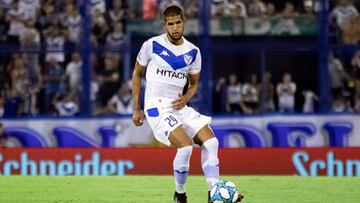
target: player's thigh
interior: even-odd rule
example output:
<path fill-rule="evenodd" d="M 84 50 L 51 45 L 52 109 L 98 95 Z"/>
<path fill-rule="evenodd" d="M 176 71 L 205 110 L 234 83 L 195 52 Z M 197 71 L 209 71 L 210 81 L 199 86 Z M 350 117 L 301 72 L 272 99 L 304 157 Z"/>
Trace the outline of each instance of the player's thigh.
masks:
<path fill-rule="evenodd" d="M 195 143 L 199 145 L 200 146 L 202 146 L 203 143 L 208 140 L 214 137 L 215 137 L 214 133 L 210 127 L 208 126 L 210 125 L 205 125 L 204 127 L 200 129 L 193 139 Z"/>
<path fill-rule="evenodd" d="M 183 126 L 178 126 L 178 127 L 174 129 L 174 130 L 170 132 L 169 139 L 170 143 L 174 146 L 178 148 L 184 147 L 186 146 L 190 146 L 192 145 L 192 141 L 188 135 L 186 133 L 182 127 Z"/>

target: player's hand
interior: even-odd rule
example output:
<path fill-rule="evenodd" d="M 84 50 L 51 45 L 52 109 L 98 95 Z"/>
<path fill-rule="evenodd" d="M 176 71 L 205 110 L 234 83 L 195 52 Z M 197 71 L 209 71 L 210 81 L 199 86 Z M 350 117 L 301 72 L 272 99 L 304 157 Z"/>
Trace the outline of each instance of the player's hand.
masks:
<path fill-rule="evenodd" d="M 177 110 L 179 110 L 183 108 L 187 103 L 188 101 L 186 97 L 180 93 L 178 94 L 178 98 L 172 102 L 172 107 Z"/>
<path fill-rule="evenodd" d="M 145 117 L 143 111 L 139 109 L 138 110 L 134 110 L 133 113 L 132 119 L 134 124 L 137 126 L 141 126 L 143 124 L 144 118 Z"/>

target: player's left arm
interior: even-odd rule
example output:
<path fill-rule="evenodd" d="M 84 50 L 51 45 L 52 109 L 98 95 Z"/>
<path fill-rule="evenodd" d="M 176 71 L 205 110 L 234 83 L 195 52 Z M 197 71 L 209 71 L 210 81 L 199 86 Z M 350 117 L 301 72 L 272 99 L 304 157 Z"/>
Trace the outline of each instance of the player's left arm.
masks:
<path fill-rule="evenodd" d="M 179 110 L 183 108 L 191 99 L 196 93 L 198 89 L 199 85 L 200 72 L 196 74 L 189 74 L 188 78 L 189 82 L 189 87 L 186 94 L 184 95 L 181 94 L 183 93 L 179 93 L 178 98 L 172 102 L 173 108 L 177 110 Z"/>

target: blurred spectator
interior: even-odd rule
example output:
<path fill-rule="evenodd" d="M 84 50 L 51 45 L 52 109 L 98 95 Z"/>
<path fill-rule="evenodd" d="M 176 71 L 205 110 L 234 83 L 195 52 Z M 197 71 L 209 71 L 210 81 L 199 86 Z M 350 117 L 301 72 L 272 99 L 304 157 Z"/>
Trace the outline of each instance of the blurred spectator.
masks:
<path fill-rule="evenodd" d="M 225 15 L 225 11 L 224 13 L 225 9 L 224 0 L 212 0 L 211 3 L 211 16 L 214 17 L 224 17 Z"/>
<path fill-rule="evenodd" d="M 313 4 L 314 12 L 317 13 L 321 11 L 321 3 L 320 5 L 321 1 L 320 3 L 321 0 L 313 0 Z"/>
<path fill-rule="evenodd" d="M 335 26 L 339 28 L 343 28 L 345 24 L 351 17 L 358 16 L 358 12 L 357 10 L 349 0 L 338 0 L 338 2 L 335 8 L 331 11 L 330 18 L 335 24 Z"/>
<path fill-rule="evenodd" d="M 125 8 L 123 8 L 122 0 L 114 0 L 113 3 L 113 8 L 106 13 L 106 18 L 110 26 L 114 27 L 116 23 L 120 22 L 124 22 L 125 19 L 129 17 L 130 14 L 128 12 Z"/>
<path fill-rule="evenodd" d="M 312 0 L 305 0 L 303 4 L 304 10 L 304 11 L 303 15 L 307 17 L 313 17 L 315 15 L 314 4 Z"/>
<path fill-rule="evenodd" d="M 90 0 L 91 6 L 91 14 L 97 13 L 95 12 L 97 11 L 101 13 L 101 14 L 105 13 L 106 9 L 106 4 L 105 0 Z"/>
<path fill-rule="evenodd" d="M 6 16 L 6 20 L 9 24 L 9 26 L 7 40 L 10 44 L 19 44 L 19 36 L 22 31 L 23 33 L 24 25 L 24 20 L 26 19 L 25 12 L 19 9 L 18 2 L 16 1 L 15 0 L 12 4 L 12 8 L 7 11 Z"/>
<path fill-rule="evenodd" d="M 30 19 L 34 21 L 36 21 L 38 15 L 40 10 L 40 0 L 18 0 L 18 4 L 19 10 L 23 11 L 25 13 L 26 19 Z"/>
<path fill-rule="evenodd" d="M 120 49 L 123 44 L 124 44 L 125 40 L 125 36 L 123 32 L 123 27 L 121 22 L 116 22 L 113 31 L 107 35 L 106 40 L 106 44 L 107 48 L 111 49 L 111 52 L 107 53 L 107 55 L 111 56 L 114 60 L 115 67 L 120 65 L 119 63 L 121 59 L 122 54 L 117 51 L 114 50 L 119 49 Z"/>
<path fill-rule="evenodd" d="M 60 29 L 60 28 L 56 26 L 52 26 L 42 32 L 45 38 L 46 48 L 47 54 L 46 52 L 45 61 L 50 63 L 52 59 L 53 60 L 58 63 L 60 63 L 62 66 L 65 61 L 64 46 L 65 42 L 65 38 L 64 34 Z"/>
<path fill-rule="evenodd" d="M 22 46 L 23 47 L 25 46 L 26 48 L 33 49 L 38 48 L 38 47 L 40 44 L 40 34 L 38 30 L 37 30 L 35 26 L 35 21 L 32 19 L 30 19 L 25 21 L 25 27 L 23 31 L 23 32 L 20 33 L 19 37 L 20 43 Z"/>
<path fill-rule="evenodd" d="M 266 6 L 266 16 L 271 17 L 276 16 L 276 12 L 275 5 L 272 3 L 267 3 Z"/>
<path fill-rule="evenodd" d="M 6 19 L 6 17 L 3 9 L 1 7 L 0 10 L 0 43 L 5 43 L 7 38 L 6 38 L 7 36 L 9 25 Z"/>
<path fill-rule="evenodd" d="M 220 77 L 217 81 L 215 86 L 213 98 L 213 112 L 216 113 L 222 113 L 226 112 L 226 108 L 227 92 L 226 80 L 224 77 Z"/>
<path fill-rule="evenodd" d="M 360 112 L 360 51 L 357 51 L 352 60 L 352 66 L 354 67 L 355 71 L 355 91 L 354 100 L 355 98 L 354 105 L 354 109 L 356 112 Z"/>
<path fill-rule="evenodd" d="M 132 114 L 133 112 L 133 104 L 131 88 L 129 84 L 129 82 L 126 82 L 122 84 L 118 91 L 110 100 L 108 104 L 108 106 L 110 110 L 110 112 L 120 114 Z"/>
<path fill-rule="evenodd" d="M 38 108 L 38 96 L 40 91 L 42 80 L 41 81 L 42 78 L 39 71 L 37 71 L 37 79 L 33 81 L 29 80 L 27 80 L 26 85 L 27 86 L 26 89 L 30 91 L 26 91 L 23 95 L 24 102 L 23 103 L 21 112 L 25 115 L 37 115 L 39 111 Z"/>
<path fill-rule="evenodd" d="M 77 113 L 79 112 L 79 106 L 77 101 L 76 100 L 74 92 L 70 91 L 67 91 L 65 94 L 58 92 L 54 97 L 52 101 L 52 103 L 56 110 L 59 116 L 73 116 Z"/>
<path fill-rule="evenodd" d="M 257 80 L 257 76 L 255 74 L 251 74 L 248 78 L 248 81 L 244 84 L 242 88 L 242 92 L 244 107 L 244 113 L 256 113 L 258 112 L 259 104 L 259 85 Z"/>
<path fill-rule="evenodd" d="M 341 61 L 332 54 L 330 54 L 329 57 L 329 67 L 328 65 L 330 75 L 331 87 L 331 91 L 333 96 L 336 95 L 341 95 L 344 88 L 344 81 L 346 78 L 346 72 L 345 72 L 342 64 Z"/>
<path fill-rule="evenodd" d="M 11 87 L 6 87 L 5 91 L 4 108 L 4 112 L 3 117 L 7 118 L 8 117 L 15 117 L 19 115 L 20 114 L 19 110 L 20 110 L 21 103 L 22 101 L 20 97 L 14 93 L 14 91 L 9 88 Z"/>
<path fill-rule="evenodd" d="M 0 96 L 4 96 L 5 85 L 6 86 L 10 86 L 11 80 L 11 78 L 7 68 L 8 68 L 7 65 L 8 62 L 6 58 L 8 57 L 1 56 L 1 53 L 0 55 Z"/>
<path fill-rule="evenodd" d="M 243 111 L 241 106 L 243 105 L 242 102 L 242 98 L 241 85 L 237 78 L 237 75 L 233 73 L 229 75 L 229 85 L 227 86 L 226 95 L 226 112 L 231 113 L 242 113 Z M 218 88 L 220 88 L 221 85 L 222 84 L 217 84 L 220 85 Z"/>
<path fill-rule="evenodd" d="M 221 1 L 213 2 L 214 15 L 218 17 L 230 17 L 243 18 L 247 17 L 247 11 L 246 6 L 242 1 L 236 0 L 225 0 Z"/>
<path fill-rule="evenodd" d="M 142 15 L 143 19 L 152 19 L 156 18 L 157 14 L 157 0 L 142 0 L 143 11 Z"/>
<path fill-rule="evenodd" d="M 59 22 L 59 20 L 58 16 L 55 12 L 55 8 L 52 2 L 51 1 L 47 1 L 43 3 L 41 9 L 41 15 L 38 21 L 39 24 L 41 29 L 44 30 L 52 26 L 58 26 Z"/>
<path fill-rule="evenodd" d="M 98 113 L 97 111 L 99 110 L 98 106 L 101 106 L 97 103 L 98 101 L 97 97 L 99 90 L 99 86 L 98 82 L 93 79 L 92 79 L 90 83 L 90 94 L 89 98 L 91 103 L 91 109 L 94 115 L 97 115 Z"/>
<path fill-rule="evenodd" d="M 298 14 L 298 13 L 295 12 L 295 9 L 293 4 L 289 2 L 287 2 L 285 3 L 285 7 L 282 12 L 282 14 L 281 12 L 282 17 L 287 18 L 293 18 L 299 15 Z"/>
<path fill-rule="evenodd" d="M 290 112 L 288 113 L 294 112 L 295 103 L 295 99 L 296 85 L 292 80 L 291 74 L 289 73 L 284 73 L 282 82 L 278 84 L 276 89 L 278 97 L 279 102 L 278 100 L 279 111 L 282 112 Z"/>
<path fill-rule="evenodd" d="M 251 17 L 263 17 L 266 13 L 266 7 L 264 3 L 260 0 L 250 0 L 250 1 L 248 5 L 248 15 Z"/>
<path fill-rule="evenodd" d="M 92 35 L 93 33 L 92 40 L 94 45 L 102 44 L 104 41 L 107 33 L 109 29 L 108 25 L 104 16 L 99 10 L 95 10 L 93 14 L 92 15 Z"/>
<path fill-rule="evenodd" d="M 4 8 L 2 9 L 7 10 L 11 8 L 12 6 L 12 4 L 14 0 L 1 0 L 0 3 L 0 8 Z"/>
<path fill-rule="evenodd" d="M 67 64 L 65 73 L 65 77 L 69 87 L 72 92 L 79 93 L 81 89 L 81 81 L 82 62 L 80 54 L 77 52 L 71 54 L 71 61 Z"/>
<path fill-rule="evenodd" d="M 331 111 L 335 113 L 341 113 L 352 112 L 352 108 L 351 107 L 350 102 L 345 99 L 344 98 L 344 97 L 340 95 L 336 95 L 332 102 Z"/>
<path fill-rule="evenodd" d="M 99 72 L 98 77 L 98 81 L 100 85 L 98 96 L 98 97 L 100 104 L 100 108 L 103 108 L 103 110 L 106 110 L 107 104 L 110 99 L 116 92 L 118 88 L 119 73 L 117 68 L 114 64 L 113 58 L 111 57 L 106 57 L 104 60 L 104 68 Z M 106 112 L 101 112 L 100 110 L 100 113 L 108 113 Z"/>
<path fill-rule="evenodd" d="M 41 85 L 42 84 L 41 67 L 39 61 L 39 53 L 36 52 L 40 46 L 40 36 L 39 32 L 35 29 L 33 19 L 27 20 L 25 31 L 21 34 L 20 38 L 21 44 L 21 48 L 24 52 L 22 55 L 26 69 L 26 81 L 25 85 L 26 85 L 25 91 L 23 95 L 24 103 L 23 110 L 26 115 L 35 115 L 38 113 L 37 106 L 37 98 L 40 91 Z"/>
<path fill-rule="evenodd" d="M 358 113 L 360 112 L 360 96 L 358 92 L 357 91 L 357 95 L 355 95 L 356 101 L 355 99 L 354 110 L 357 114 Z"/>
<path fill-rule="evenodd" d="M 247 11 L 247 9 L 245 3 L 241 1 L 237 0 L 232 0 L 229 4 L 231 14 L 230 12 L 230 16 L 232 17 L 239 18 L 246 18 L 248 16 Z"/>
<path fill-rule="evenodd" d="M 313 91 L 309 90 L 304 90 L 302 93 L 304 98 L 303 111 L 303 113 L 313 113 L 315 110 L 315 101 L 319 101 L 319 99 L 318 97 Z"/>
<path fill-rule="evenodd" d="M 189 19 L 197 18 L 199 16 L 198 11 L 199 13 L 199 1 L 188 0 L 185 4 L 186 5 L 185 14 L 186 18 Z"/>
<path fill-rule="evenodd" d="M 81 30 L 81 26 L 82 18 L 80 14 L 78 9 L 72 4 L 68 4 L 66 7 L 66 11 L 63 17 L 62 22 L 63 26 L 67 29 L 68 36 L 68 40 L 73 43 L 76 44 L 78 44 L 80 39 Z"/>
<path fill-rule="evenodd" d="M 8 137 L 4 130 L 3 124 L 1 122 L 0 124 L 0 148 L 5 148 L 7 147 Z"/>
<path fill-rule="evenodd" d="M 4 108 L 4 97 L 1 93 L 0 96 L 0 118 L 4 116 L 5 109 Z"/>
<path fill-rule="evenodd" d="M 360 16 L 350 17 L 349 19 L 344 25 L 342 29 L 342 42 L 346 44 L 358 44 L 360 41 Z"/>
<path fill-rule="evenodd" d="M 265 72 L 262 76 L 262 82 L 261 82 L 259 90 L 260 104 L 259 103 L 260 109 L 259 107 L 260 112 L 272 112 L 275 110 L 274 97 L 274 85 L 273 85 L 271 80 L 272 76 L 269 72 Z"/>
<path fill-rule="evenodd" d="M 26 70 L 23 58 L 18 54 L 13 54 L 12 59 L 8 67 L 9 72 L 10 70 L 11 80 L 11 88 L 13 92 L 15 95 L 19 96 L 24 94 L 24 92 L 28 91 L 26 87 L 27 75 L 27 70 Z"/>
<path fill-rule="evenodd" d="M 52 109 L 53 106 L 51 106 L 53 98 L 58 92 L 62 93 L 65 91 L 65 87 L 63 82 L 64 78 L 64 71 L 56 60 L 50 57 L 50 61 L 46 64 L 44 73 L 43 78 L 43 85 L 45 92 L 45 96 L 44 100 L 45 112 L 43 113 L 53 113 L 51 112 L 55 109 Z"/>

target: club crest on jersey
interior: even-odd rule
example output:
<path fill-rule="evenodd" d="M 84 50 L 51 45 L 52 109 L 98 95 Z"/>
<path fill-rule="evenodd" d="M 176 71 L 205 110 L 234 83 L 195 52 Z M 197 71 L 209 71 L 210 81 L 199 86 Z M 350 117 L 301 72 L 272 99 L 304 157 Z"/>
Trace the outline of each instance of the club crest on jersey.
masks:
<path fill-rule="evenodd" d="M 172 69 L 176 71 L 176 70 L 184 68 L 190 65 L 195 61 L 198 50 L 194 48 L 190 51 L 186 53 L 179 55 L 175 55 L 172 51 L 155 41 L 153 41 L 153 53 L 154 53 L 159 56 L 168 64 L 169 64 Z"/>
<path fill-rule="evenodd" d="M 192 61 L 193 58 L 191 58 L 193 57 L 187 54 L 184 55 L 184 60 L 186 64 L 186 65 L 190 65 Z"/>

